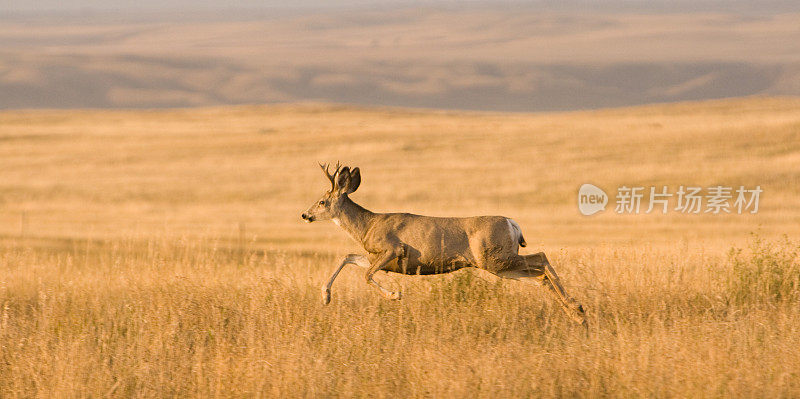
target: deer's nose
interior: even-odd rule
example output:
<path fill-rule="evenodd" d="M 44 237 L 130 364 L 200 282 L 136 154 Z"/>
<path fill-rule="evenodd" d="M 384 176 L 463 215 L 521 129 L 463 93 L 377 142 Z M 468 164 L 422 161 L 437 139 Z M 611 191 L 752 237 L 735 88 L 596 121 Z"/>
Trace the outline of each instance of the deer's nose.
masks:
<path fill-rule="evenodd" d="M 304 220 L 308 219 L 308 215 L 306 213 L 302 213 L 301 218 Z"/>

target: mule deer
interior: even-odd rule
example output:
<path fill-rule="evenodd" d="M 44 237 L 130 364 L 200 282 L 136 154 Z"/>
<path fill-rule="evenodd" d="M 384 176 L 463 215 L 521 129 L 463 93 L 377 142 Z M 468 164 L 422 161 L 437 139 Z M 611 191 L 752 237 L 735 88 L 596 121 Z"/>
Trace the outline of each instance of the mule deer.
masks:
<path fill-rule="evenodd" d="M 583 307 L 566 293 L 556 273 L 543 253 L 522 256 L 518 254 L 519 247 L 526 246 L 520 227 L 513 219 L 500 216 L 457 217 L 431 217 L 405 213 L 373 213 L 352 201 L 348 196 L 359 188 L 361 180 L 359 168 L 340 167 L 338 163 L 332 175 L 327 165 L 319 164 L 331 184 L 331 188 L 318 201 L 302 214 L 302 219 L 309 223 L 318 220 L 331 220 L 343 229 L 367 251 L 367 255 L 351 254 L 347 255 L 323 287 L 323 302 L 329 304 L 331 297 L 331 286 L 343 267 L 350 263 L 366 269 L 365 278 L 367 283 L 374 286 L 388 299 L 400 299 L 400 292 L 387 289 L 374 280 L 373 275 L 379 271 L 421 275 L 445 273 L 468 267 L 476 267 L 505 278 L 544 285 L 553 293 L 563 308 L 573 320 L 586 326 L 586 319 Z"/>

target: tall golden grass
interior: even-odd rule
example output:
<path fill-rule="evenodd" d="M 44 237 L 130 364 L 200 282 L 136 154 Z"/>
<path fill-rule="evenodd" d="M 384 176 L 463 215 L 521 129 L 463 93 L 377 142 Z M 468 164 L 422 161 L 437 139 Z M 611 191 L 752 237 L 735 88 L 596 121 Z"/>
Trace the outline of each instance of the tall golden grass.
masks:
<path fill-rule="evenodd" d="M 749 99 L 576 113 L 531 115 L 432 112 L 323 106 L 248 107 L 168 111 L 23 111 L 0 113 L 0 397 L 334 396 L 416 397 L 625 396 L 694 397 L 738 396 L 789 397 L 800 395 L 800 264 L 797 241 L 800 168 L 800 102 L 794 99 Z M 591 325 L 588 334 L 571 323 L 544 291 L 469 269 L 443 276 L 380 277 L 403 288 L 403 301 L 387 302 L 365 285 L 359 272 L 349 269 L 336 281 L 330 306 L 321 305 L 319 287 L 340 257 L 359 248 L 331 224 L 301 225 L 298 216 L 326 187 L 315 161 L 338 159 L 362 167 L 363 183 L 353 199 L 376 211 L 404 210 L 437 215 L 502 214 L 520 221 L 531 251 L 546 251 L 571 294 L 586 305 Z M 587 181 L 612 191 L 620 185 L 761 185 L 765 192 L 756 215 L 616 215 L 610 210 L 590 218 L 577 214 L 576 188 Z"/>

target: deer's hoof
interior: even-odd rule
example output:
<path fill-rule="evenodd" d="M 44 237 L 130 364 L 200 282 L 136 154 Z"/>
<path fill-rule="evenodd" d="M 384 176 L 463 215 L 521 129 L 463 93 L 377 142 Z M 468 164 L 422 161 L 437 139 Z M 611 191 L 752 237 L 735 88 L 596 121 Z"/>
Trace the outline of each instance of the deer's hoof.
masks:
<path fill-rule="evenodd" d="M 322 296 L 323 304 L 326 305 L 330 303 L 331 299 L 331 293 L 330 289 L 324 288 L 323 287 Z"/>
<path fill-rule="evenodd" d="M 588 332 L 588 322 L 585 311 L 582 305 L 578 304 L 576 308 L 575 307 L 573 315 L 572 317 L 574 321 L 580 324 L 585 328 L 586 328 Z"/>

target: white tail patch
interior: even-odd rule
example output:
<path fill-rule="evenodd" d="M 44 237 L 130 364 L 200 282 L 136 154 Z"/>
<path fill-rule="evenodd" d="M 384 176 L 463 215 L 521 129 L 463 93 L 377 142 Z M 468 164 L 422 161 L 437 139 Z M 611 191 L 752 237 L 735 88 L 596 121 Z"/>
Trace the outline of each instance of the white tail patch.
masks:
<path fill-rule="evenodd" d="M 513 219 L 507 218 L 507 221 L 509 225 L 510 235 L 511 233 L 512 240 L 516 241 L 522 247 L 526 247 L 527 244 L 522 234 L 520 226 Z"/>

